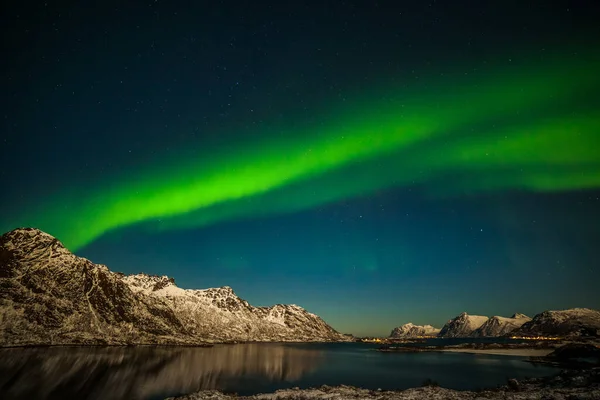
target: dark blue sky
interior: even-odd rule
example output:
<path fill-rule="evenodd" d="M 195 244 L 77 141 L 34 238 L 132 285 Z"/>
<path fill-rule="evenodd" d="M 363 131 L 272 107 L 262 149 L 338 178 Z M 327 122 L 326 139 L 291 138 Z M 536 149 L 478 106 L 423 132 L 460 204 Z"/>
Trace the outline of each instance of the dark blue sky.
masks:
<path fill-rule="evenodd" d="M 370 98 L 381 87 L 410 85 L 426 80 L 432 71 L 447 70 L 467 74 L 489 66 L 500 67 L 516 60 L 579 57 L 580 51 L 598 52 L 598 10 L 586 2 L 559 1 L 536 5 L 515 1 L 493 2 L 401 2 L 397 1 L 231 2 L 99 2 L 49 2 L 4 6 L 1 22 L 3 37 L 1 148 L 0 152 L 1 226 L 11 228 L 15 213 L 44 213 L 46 198 L 99 186 L 140 166 L 160 168 L 162 162 L 192 155 L 200 158 L 215 149 L 254 143 L 276 127 L 317 126 L 352 97 Z M 382 335 L 405 322 L 439 325 L 462 311 L 484 315 L 534 314 L 547 309 L 600 306 L 595 282 L 599 282 L 600 190 L 597 186 L 547 192 L 510 190 L 432 198 L 420 183 L 384 189 L 286 214 L 233 219 L 202 227 L 155 232 L 135 224 L 103 235 L 75 253 L 125 273 L 142 272 L 173 276 L 184 289 L 228 285 L 252 304 L 296 303 L 318 314 L 342 332 Z M 573 105 L 574 109 L 591 102 L 586 98 Z M 71 218 L 71 208 L 64 206 L 65 219 Z"/>

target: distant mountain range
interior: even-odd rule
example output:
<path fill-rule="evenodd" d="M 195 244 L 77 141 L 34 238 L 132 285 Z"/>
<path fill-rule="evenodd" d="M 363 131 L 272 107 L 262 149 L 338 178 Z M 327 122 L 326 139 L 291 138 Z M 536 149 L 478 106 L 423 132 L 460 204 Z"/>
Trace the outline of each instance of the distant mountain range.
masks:
<path fill-rule="evenodd" d="M 37 229 L 24 228 L 12 231 L 0 236 L 0 346 L 87 344 L 198 344 L 214 342 L 245 341 L 350 341 L 353 337 L 337 332 L 319 317 L 298 306 L 278 304 L 270 307 L 255 307 L 237 296 L 230 287 L 190 290 L 179 288 L 171 277 L 141 274 L 124 275 L 70 253 L 57 239 Z M 530 318 L 522 314 L 516 314 L 509 318 L 496 316 L 488 317 L 463 313 L 448 321 L 440 330 L 429 325 L 420 326 L 409 323 L 394 329 L 390 336 L 394 338 L 429 336 L 448 337 L 541 336 L 600 336 L 600 311 L 578 308 L 562 311 L 547 311 Z"/>
<path fill-rule="evenodd" d="M 195 290 L 185 290 L 176 286 L 174 280 L 166 276 L 128 275 L 110 271 L 107 267 L 76 256 L 70 252 L 55 238 L 37 229 L 17 229 L 0 236 L 0 346 L 48 344 L 200 344 L 208 342 L 244 341 L 349 341 L 351 337 L 339 333 L 317 316 L 298 306 L 278 304 L 270 307 L 255 307 L 237 296 L 230 287 Z"/>
<path fill-rule="evenodd" d="M 490 317 L 484 316 L 468 315 L 465 311 L 458 316 L 446 323 L 440 332 L 439 337 L 486 337 L 503 336 L 515 330 L 525 323 L 532 319 L 523 314 L 516 314 L 509 318 L 497 316 Z"/>
<path fill-rule="evenodd" d="M 390 335 L 391 338 L 403 338 L 435 336 L 439 335 L 440 329 L 434 327 L 430 325 L 418 326 L 420 325 L 415 325 L 410 322 L 399 327 L 393 329 Z"/>
<path fill-rule="evenodd" d="M 585 336 L 600 337 L 600 311 L 584 308 L 574 308 L 574 309 L 554 311 L 546 311 L 536 315 L 531 321 L 525 323 L 518 329 L 513 332 L 515 335 L 526 336 Z"/>
<path fill-rule="evenodd" d="M 490 318 L 474 332 L 473 335 L 479 337 L 485 337 L 504 336 L 514 331 L 519 328 L 524 324 L 532 320 L 527 315 L 516 313 L 509 318 L 498 316 L 494 316 Z"/>
<path fill-rule="evenodd" d="M 429 325 L 420 326 L 409 323 L 397 328 L 392 331 L 391 338 L 405 338 L 420 336 L 432 336 L 437 330 L 437 337 L 445 338 L 488 337 L 511 336 L 534 337 L 542 336 L 553 337 L 580 337 L 585 336 L 600 337 L 600 311 L 583 308 L 576 308 L 562 311 L 546 311 L 536 315 L 533 319 L 523 314 L 516 313 L 510 318 L 498 316 L 491 317 L 474 315 L 470 315 L 465 312 L 450 320 L 439 330 Z"/>

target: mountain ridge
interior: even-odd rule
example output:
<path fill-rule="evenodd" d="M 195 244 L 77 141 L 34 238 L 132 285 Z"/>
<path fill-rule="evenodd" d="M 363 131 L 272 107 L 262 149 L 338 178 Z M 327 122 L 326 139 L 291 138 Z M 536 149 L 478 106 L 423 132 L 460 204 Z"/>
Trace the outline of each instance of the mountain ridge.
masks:
<path fill-rule="evenodd" d="M 441 337 L 469 337 L 489 319 L 487 316 L 470 315 L 465 312 L 463 312 L 456 317 L 448 321 L 441 329 L 438 336 Z"/>
<path fill-rule="evenodd" d="M 441 330 L 430 325 L 416 325 L 410 322 L 401 326 L 394 328 L 390 334 L 390 338 L 408 338 L 415 337 L 432 336 L 436 336 Z"/>
<path fill-rule="evenodd" d="M 553 310 L 545 311 L 536 315 L 530 320 L 514 331 L 514 335 L 527 336 L 591 336 L 600 337 L 600 311 L 587 308 L 574 308 L 565 310 Z"/>
<path fill-rule="evenodd" d="M 531 318 L 523 314 L 515 313 L 512 317 L 492 316 L 471 334 L 476 337 L 494 337 L 507 335 L 527 322 L 531 320 Z"/>
<path fill-rule="evenodd" d="M 68 251 L 59 240 L 44 232 L 33 228 L 19 228 L 0 236 L 0 346 L 32 345 L 93 344 L 201 344 L 209 342 L 248 341 L 348 341 L 349 337 L 334 330 L 319 317 L 295 305 L 275 305 L 268 307 L 255 307 L 237 296 L 231 287 L 200 289 L 183 289 L 176 286 L 174 278 L 144 274 L 127 275 L 111 271 L 108 267 L 77 256 Z"/>
<path fill-rule="evenodd" d="M 464 312 L 449 320 L 442 328 L 436 337 L 442 338 L 467 338 L 513 336 L 520 337 L 564 337 L 568 338 L 585 337 L 593 337 L 600 338 L 600 311 L 586 308 L 573 308 L 564 310 L 545 311 L 536 315 L 532 318 L 520 313 L 515 313 L 511 317 L 470 315 Z M 399 328 L 394 328 L 393 334 L 403 330 Z M 404 324 L 408 326 L 413 324 Z"/>

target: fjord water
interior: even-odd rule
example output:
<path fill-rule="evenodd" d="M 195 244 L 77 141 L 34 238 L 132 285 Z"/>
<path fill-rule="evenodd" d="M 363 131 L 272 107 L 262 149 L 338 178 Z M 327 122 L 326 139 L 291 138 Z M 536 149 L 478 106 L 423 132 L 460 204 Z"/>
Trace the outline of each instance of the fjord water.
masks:
<path fill-rule="evenodd" d="M 556 372 L 554 368 L 532 364 L 519 357 L 433 352 L 407 353 L 382 353 L 374 351 L 378 346 L 354 343 L 336 343 L 332 344 L 249 344 L 219 345 L 209 348 L 167 347 L 82 347 L 8 349 L 0 349 L 0 399 L 62 399 L 66 398 L 89 399 L 162 399 L 169 396 L 193 392 L 202 389 L 214 389 L 246 395 L 292 387 L 308 387 L 345 384 L 374 389 L 399 389 L 420 386 L 427 377 L 445 387 L 459 389 L 474 389 L 504 384 L 509 377 L 521 378 L 549 375 Z"/>

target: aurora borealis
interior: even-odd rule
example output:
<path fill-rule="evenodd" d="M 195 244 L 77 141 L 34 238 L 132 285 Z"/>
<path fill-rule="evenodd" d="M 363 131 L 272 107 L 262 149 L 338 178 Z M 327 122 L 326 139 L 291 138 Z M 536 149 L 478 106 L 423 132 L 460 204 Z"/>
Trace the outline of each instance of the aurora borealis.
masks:
<path fill-rule="evenodd" d="M 562 106 L 566 99 L 600 89 L 599 63 L 587 60 L 584 65 L 548 71 L 538 67 L 535 75 L 503 77 L 501 72 L 488 76 L 486 80 L 444 86 L 444 93 L 431 94 L 413 99 L 410 95 L 352 112 L 343 111 L 339 122 L 329 123 L 314 132 L 282 132 L 280 137 L 267 135 L 256 144 L 234 146 L 218 156 L 202 154 L 176 161 L 167 171 L 145 170 L 122 171 L 115 185 L 103 184 L 70 192 L 64 197 L 58 195 L 49 208 L 42 208 L 42 215 L 32 215 L 13 225 L 36 226 L 58 234 L 69 248 L 76 250 L 111 230 L 146 221 L 162 218 L 166 227 L 174 225 L 168 219 L 173 217 L 187 225 L 200 226 L 233 217 L 249 217 L 287 211 L 296 211 L 390 187 L 428 181 L 453 171 L 462 171 L 469 182 L 465 190 L 475 192 L 482 190 L 511 188 L 552 191 L 600 187 L 600 161 L 597 136 L 600 125 L 600 118 L 595 109 L 579 115 L 540 117 L 540 111 L 552 110 L 553 102 Z M 352 164 L 379 162 L 387 157 L 385 170 L 391 172 L 380 174 L 376 169 L 349 183 L 317 183 L 326 175 Z M 481 132 L 478 123 L 510 120 L 517 111 L 525 114 L 525 119 L 506 127 Z M 72 205 L 70 215 L 67 219 L 59 211 L 64 203 Z M 471 130 L 475 133 L 469 138 L 457 135 L 458 130 Z M 419 152 L 412 156 L 406 153 L 421 145 Z M 244 205 L 248 198 L 255 205 Z M 408 92 L 419 92 L 417 87 Z M 273 196 L 272 191 L 283 192 Z"/>
<path fill-rule="evenodd" d="M 148 272 L 173 275 L 182 287 L 231 285 L 252 303 L 292 302 L 305 306 L 344 330 L 362 332 L 353 309 L 386 306 L 371 324 L 378 333 L 393 319 L 433 324 L 448 311 L 433 309 L 434 299 L 455 298 L 443 306 L 453 311 L 471 307 L 467 297 L 444 286 L 449 282 L 462 282 L 470 287 L 491 286 L 481 313 L 504 314 L 500 284 L 519 274 L 525 277 L 515 290 L 525 290 L 525 282 L 539 277 L 538 300 L 527 304 L 519 295 L 506 304 L 530 313 L 539 307 L 600 306 L 589 282 L 598 276 L 597 255 L 600 179 L 600 57 L 593 39 L 593 15 L 582 8 L 572 11 L 574 23 L 556 25 L 565 15 L 560 5 L 516 14 L 510 5 L 494 11 L 531 34 L 518 35 L 506 25 L 474 23 L 475 17 L 497 21 L 485 6 L 468 5 L 468 10 L 451 10 L 438 5 L 429 17 L 417 6 L 356 4 L 352 6 L 330 4 L 315 18 L 311 7 L 251 9 L 245 6 L 217 8 L 207 14 L 154 2 L 136 19 L 124 8 L 105 8 L 93 24 L 88 10 L 74 8 L 66 14 L 50 7 L 34 11 L 14 10 L 13 32 L 26 32 L 7 49 L 14 55 L 4 74 L 10 99 L 3 122 L 1 231 L 21 226 L 35 226 L 59 238 L 70 250 L 124 272 Z M 572 286 L 554 298 L 558 281 Z M 414 297 L 418 293 L 432 293 L 420 303 Z M 339 300 L 327 300 L 331 290 Z M 411 281 L 410 290 L 399 288 Z"/>

